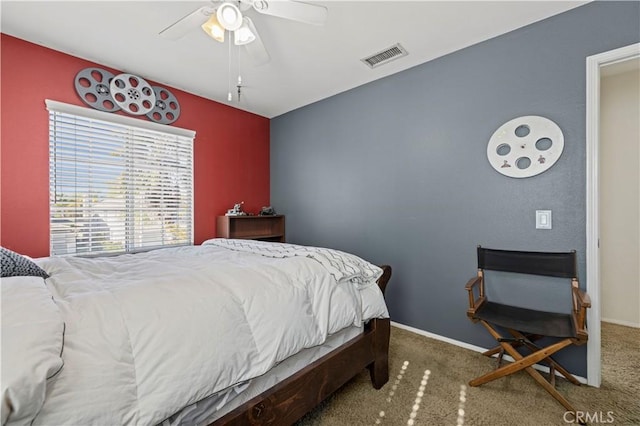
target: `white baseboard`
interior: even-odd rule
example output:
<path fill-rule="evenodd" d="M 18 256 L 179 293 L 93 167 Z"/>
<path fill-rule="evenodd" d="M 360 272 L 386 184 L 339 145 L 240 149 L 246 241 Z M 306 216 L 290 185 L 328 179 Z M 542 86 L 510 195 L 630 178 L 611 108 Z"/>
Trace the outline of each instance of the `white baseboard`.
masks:
<path fill-rule="evenodd" d="M 601 321 L 604 322 L 620 325 L 635 328 L 640 328 L 640 323 L 635 323 L 628 321 L 612 319 L 605 318 L 601 318 Z"/>
<path fill-rule="evenodd" d="M 460 347 L 481 353 L 486 351 L 489 349 L 473 345 L 429 332 L 409 326 L 393 321 L 391 321 L 391 325 L 411 332 L 451 344 Z M 533 367 L 538 370 L 549 374 L 549 367 L 543 365 L 535 364 Z M 581 384 L 587 384 L 587 379 L 583 377 L 574 375 L 574 376 Z M 512 363 L 515 360 L 510 356 L 506 354 L 502 357 Z M 554 372 L 558 376 L 563 377 L 558 371 Z M 493 356 L 497 358 L 497 355 Z"/>

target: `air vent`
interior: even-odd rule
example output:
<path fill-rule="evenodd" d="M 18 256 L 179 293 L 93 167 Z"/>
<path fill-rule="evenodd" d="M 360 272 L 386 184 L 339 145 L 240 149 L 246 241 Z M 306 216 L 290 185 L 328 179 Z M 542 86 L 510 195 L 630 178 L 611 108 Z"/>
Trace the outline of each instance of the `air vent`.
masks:
<path fill-rule="evenodd" d="M 372 69 L 392 61 L 399 58 L 407 55 L 409 53 L 398 43 L 393 46 L 384 50 L 367 57 L 360 60 L 367 65 Z"/>

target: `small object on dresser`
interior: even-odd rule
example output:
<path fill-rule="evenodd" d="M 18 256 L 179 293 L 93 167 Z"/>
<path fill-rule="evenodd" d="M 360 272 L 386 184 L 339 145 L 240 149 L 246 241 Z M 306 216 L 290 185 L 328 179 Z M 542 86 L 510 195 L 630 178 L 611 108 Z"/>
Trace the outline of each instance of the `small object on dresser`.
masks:
<path fill-rule="evenodd" d="M 264 206 L 265 207 L 262 207 L 260 213 L 259 211 L 259 215 L 264 216 L 271 216 L 276 214 L 276 213 L 273 207 L 269 206 Z"/>
<path fill-rule="evenodd" d="M 242 205 L 245 202 L 241 202 L 234 205 L 233 209 L 229 209 L 226 214 L 226 216 L 243 216 L 248 214 L 242 210 Z"/>

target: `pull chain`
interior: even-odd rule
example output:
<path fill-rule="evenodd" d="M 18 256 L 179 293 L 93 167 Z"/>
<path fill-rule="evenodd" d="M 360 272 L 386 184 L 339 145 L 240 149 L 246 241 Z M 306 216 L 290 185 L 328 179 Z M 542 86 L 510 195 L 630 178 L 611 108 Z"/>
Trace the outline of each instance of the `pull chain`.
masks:
<path fill-rule="evenodd" d="M 241 99 L 241 95 L 242 79 L 240 69 L 240 46 L 238 46 L 237 57 L 238 67 L 237 88 L 238 101 L 239 103 Z"/>
<path fill-rule="evenodd" d="M 232 101 L 232 95 L 230 87 L 231 87 L 231 81 L 230 83 L 231 77 L 231 32 L 229 32 L 229 36 L 228 38 L 229 42 L 228 53 L 228 102 Z"/>

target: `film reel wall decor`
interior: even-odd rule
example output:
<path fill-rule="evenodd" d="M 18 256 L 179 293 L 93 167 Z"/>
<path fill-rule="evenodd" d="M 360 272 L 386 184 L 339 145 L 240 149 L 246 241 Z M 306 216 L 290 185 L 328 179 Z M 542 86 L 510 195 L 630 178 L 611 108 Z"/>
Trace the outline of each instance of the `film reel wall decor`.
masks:
<path fill-rule="evenodd" d="M 123 111 L 129 114 L 137 116 L 144 115 L 152 121 L 162 124 L 170 124 L 176 121 L 180 115 L 180 106 L 176 97 L 168 90 L 162 87 L 152 86 L 143 78 L 130 74 L 125 73 L 114 75 L 108 71 L 98 68 L 90 67 L 79 71 L 74 80 L 76 92 L 84 103 L 91 107 L 102 111 L 111 112 Z"/>
<path fill-rule="evenodd" d="M 180 114 L 180 107 L 176 97 L 168 90 L 164 88 L 156 86 L 152 87 L 156 99 L 154 108 L 146 114 L 149 119 L 156 122 L 164 124 L 170 124 L 177 120 Z"/>
<path fill-rule="evenodd" d="M 559 126 L 554 122 L 544 117 L 538 116 L 523 116 L 508 121 L 498 128 L 491 137 L 487 146 L 487 156 L 490 164 L 495 170 L 504 175 L 515 178 L 524 178 L 534 176 L 544 172 L 556 163 L 563 151 L 564 145 L 564 136 Z"/>
<path fill-rule="evenodd" d="M 110 88 L 110 84 L 114 77 L 114 75 L 108 71 L 97 68 L 86 68 L 77 73 L 74 80 L 76 92 L 84 103 L 91 107 L 102 111 L 113 112 L 120 110 L 120 107 L 116 104 L 111 96 Z"/>
<path fill-rule="evenodd" d="M 116 76 L 111 80 L 110 87 L 112 96 L 117 105 L 126 112 L 133 115 L 143 115 L 149 112 L 153 109 L 155 102 L 155 94 L 149 84 L 143 79 L 134 75 L 122 73 Z"/>

